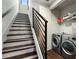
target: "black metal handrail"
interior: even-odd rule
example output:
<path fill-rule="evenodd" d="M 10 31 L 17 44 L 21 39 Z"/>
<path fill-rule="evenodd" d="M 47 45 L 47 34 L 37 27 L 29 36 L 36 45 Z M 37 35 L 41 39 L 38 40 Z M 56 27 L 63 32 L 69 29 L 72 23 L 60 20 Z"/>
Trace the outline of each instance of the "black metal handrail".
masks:
<path fill-rule="evenodd" d="M 40 47 L 43 57 L 43 59 L 46 59 L 47 57 L 47 22 L 48 22 L 43 16 L 42 17 L 40 13 L 37 12 L 39 11 L 36 11 L 33 7 L 32 9 L 33 21 L 33 27 L 35 31 L 38 41 Z"/>
<path fill-rule="evenodd" d="M 2 14 L 2 18 L 3 18 L 13 10 L 14 6 L 9 9 L 9 10 Z"/>

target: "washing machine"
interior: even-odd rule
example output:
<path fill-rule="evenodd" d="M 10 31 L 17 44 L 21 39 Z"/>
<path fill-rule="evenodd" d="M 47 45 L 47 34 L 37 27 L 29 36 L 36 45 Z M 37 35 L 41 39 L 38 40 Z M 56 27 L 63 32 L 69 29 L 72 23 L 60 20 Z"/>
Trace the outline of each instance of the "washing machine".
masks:
<path fill-rule="evenodd" d="M 53 34 L 52 37 L 52 50 L 59 54 L 60 56 L 61 54 L 61 43 L 62 39 L 60 38 L 62 38 L 62 34 Z"/>
<path fill-rule="evenodd" d="M 62 37 L 62 41 L 61 46 L 62 52 L 61 50 L 62 53 L 62 57 L 63 55 L 64 59 L 76 59 L 76 36 L 75 35 L 67 34 L 63 34 Z"/>

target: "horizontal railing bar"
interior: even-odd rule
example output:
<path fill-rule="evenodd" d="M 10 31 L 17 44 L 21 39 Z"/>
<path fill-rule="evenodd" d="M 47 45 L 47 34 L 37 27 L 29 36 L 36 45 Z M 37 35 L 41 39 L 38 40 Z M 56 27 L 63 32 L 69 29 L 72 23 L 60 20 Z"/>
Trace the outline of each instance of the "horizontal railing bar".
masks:
<path fill-rule="evenodd" d="M 45 39 L 45 35 L 41 32 L 38 33 L 37 31 L 37 33 L 41 35 L 44 40 L 43 41 L 45 41 L 44 37 Z M 35 25 L 35 27 L 39 27 L 37 26 Z M 40 28 L 36 29 L 39 30 L 39 29 Z"/>
<path fill-rule="evenodd" d="M 36 13 L 34 17 L 36 17 L 39 23 L 44 27 L 45 27 L 45 23 L 41 21 L 38 20 L 40 20 L 39 17 L 37 17 Z"/>
<path fill-rule="evenodd" d="M 44 31 L 42 34 L 44 35 Z M 46 38 L 42 36 L 44 38 L 42 39 Z M 45 41 L 46 40 L 44 40 L 44 41 Z"/>
<path fill-rule="evenodd" d="M 45 28 L 45 23 L 41 22 L 43 21 L 41 20 L 40 19 L 37 15 L 38 14 L 35 14 L 36 16 L 40 21 Z"/>
<path fill-rule="evenodd" d="M 39 40 L 42 42 L 40 43 L 44 45 L 43 47 L 46 45 L 43 43 L 41 43 L 45 41 L 43 40 Z M 39 34 L 39 33 L 38 32 L 38 34 Z M 40 33 L 40 35 L 41 35 L 41 34 Z M 38 39 L 39 39 L 39 38 L 38 37 Z M 42 39 L 43 39 L 43 38 L 42 37 Z"/>
<path fill-rule="evenodd" d="M 45 17 L 43 17 L 33 8 L 34 11 L 46 22 L 49 22 L 43 18 Z"/>
<path fill-rule="evenodd" d="M 44 34 L 45 31 L 42 31 L 42 30 L 38 24 L 35 25 L 35 23 L 33 24 L 38 28 L 39 27 L 39 29 L 37 30 L 39 30 Z M 38 26 L 38 27 L 37 27 L 37 26 Z"/>
<path fill-rule="evenodd" d="M 39 39 L 41 39 L 41 44 L 42 42 L 43 46 L 45 46 L 44 42 L 40 36 Z"/>
<path fill-rule="evenodd" d="M 41 50 L 43 55 L 44 55 L 44 49 L 45 51 L 44 47 L 46 47 L 42 45 L 41 41 L 38 40 L 38 42 L 39 42 L 41 46 L 40 47 Z"/>
<path fill-rule="evenodd" d="M 39 30 L 42 32 L 43 36 L 44 34 L 44 33 L 41 29 L 41 28 L 36 29 Z M 37 28 L 37 25 L 35 25 L 36 26 Z M 38 27 L 39 27 L 40 26 L 38 26 Z"/>
<path fill-rule="evenodd" d="M 39 42 L 40 44 L 40 41 L 38 37 L 37 37 Z M 41 47 L 40 46 L 40 48 L 41 48 Z"/>
<path fill-rule="evenodd" d="M 41 24 L 40 24 L 38 20 L 34 21 L 36 22 L 37 21 L 39 23 L 41 28 L 42 28 L 42 30 L 45 31 L 45 29 L 43 29 L 43 27 L 41 27 Z M 36 17 L 34 18 L 38 19 Z"/>

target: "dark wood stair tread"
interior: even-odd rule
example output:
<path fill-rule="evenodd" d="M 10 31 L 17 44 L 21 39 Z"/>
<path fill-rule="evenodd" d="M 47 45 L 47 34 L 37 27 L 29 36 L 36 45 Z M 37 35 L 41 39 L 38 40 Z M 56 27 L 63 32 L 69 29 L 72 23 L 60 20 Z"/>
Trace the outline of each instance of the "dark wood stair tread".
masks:
<path fill-rule="evenodd" d="M 29 27 L 30 28 L 32 26 L 19 26 L 15 25 L 17 26 L 10 26 L 13 27 Z"/>
<path fill-rule="evenodd" d="M 31 29 L 10 29 L 10 31 L 31 31 Z"/>
<path fill-rule="evenodd" d="M 16 48 L 28 46 L 34 45 L 34 42 L 30 44 L 27 44 L 18 46 L 6 47 L 1 50 L 4 50 Z"/>
<path fill-rule="evenodd" d="M 6 39 L 9 40 L 18 40 L 25 39 L 23 40 L 27 39 L 30 39 L 34 37 L 27 37 L 29 38 L 25 38 L 13 39 Z"/>
<path fill-rule="evenodd" d="M 25 57 L 28 57 L 33 55 L 37 55 L 36 51 L 28 53 L 27 53 L 20 55 L 12 57 L 6 58 L 3 59 L 21 59 Z"/>
<path fill-rule="evenodd" d="M 32 35 L 32 33 L 25 33 L 27 34 L 23 33 L 25 34 L 7 34 L 7 36 L 14 36 L 25 35 Z"/>
<path fill-rule="evenodd" d="M 22 22 L 22 23 L 19 22 L 17 23 L 16 22 L 12 24 L 19 24 L 31 25 L 28 23 L 23 22 L 25 23 Z"/>
<path fill-rule="evenodd" d="M 2 54 L 12 52 L 24 50 L 34 48 L 36 47 L 35 46 L 31 47 L 27 48 L 28 47 L 19 49 L 15 50 L 7 51 L 2 52 Z"/>
<path fill-rule="evenodd" d="M 23 39 L 25 40 L 21 39 L 15 40 L 14 39 L 5 41 L 4 43 L 10 43 L 14 42 L 18 42 L 22 41 L 20 42 L 25 41 L 33 40 L 33 38 L 31 39 Z"/>

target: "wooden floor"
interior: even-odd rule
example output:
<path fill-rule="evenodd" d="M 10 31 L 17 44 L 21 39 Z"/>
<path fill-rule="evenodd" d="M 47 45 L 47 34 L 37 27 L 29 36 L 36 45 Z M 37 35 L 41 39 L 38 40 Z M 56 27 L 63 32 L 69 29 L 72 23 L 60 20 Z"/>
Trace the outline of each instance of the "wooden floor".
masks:
<path fill-rule="evenodd" d="M 47 59 L 64 59 L 64 58 L 53 51 L 51 50 L 50 49 L 47 53 Z"/>

